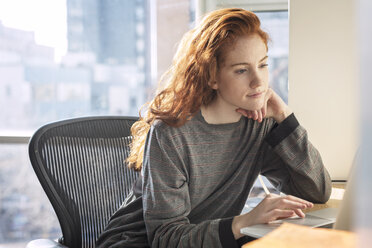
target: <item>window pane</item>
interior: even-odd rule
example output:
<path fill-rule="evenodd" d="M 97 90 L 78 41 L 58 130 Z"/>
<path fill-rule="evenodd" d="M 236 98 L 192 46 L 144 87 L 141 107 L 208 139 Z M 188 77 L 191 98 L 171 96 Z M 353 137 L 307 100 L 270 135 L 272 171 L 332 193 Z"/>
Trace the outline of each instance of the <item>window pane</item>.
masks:
<path fill-rule="evenodd" d="M 143 0 L 122 1 L 114 0 L 101 1 L 97 0 L 38 0 L 32 1 L 22 0 L 0 2 L 0 105 L 12 107 L 5 108 L 0 117 L 0 130 L 16 130 L 33 129 L 49 121 L 85 115 L 138 115 L 138 109 L 145 102 L 146 90 L 150 85 L 150 43 L 149 1 Z M 27 11 L 21 11 L 26 7 Z"/>
<path fill-rule="evenodd" d="M 0 134 L 19 133 L 29 130 L 30 134 L 40 126 L 48 122 L 60 119 L 88 115 L 138 115 L 138 110 L 152 93 L 157 78 L 152 75 L 151 61 L 156 61 L 160 71 L 169 66 L 173 55 L 165 55 L 181 38 L 182 34 L 187 31 L 194 19 L 194 6 L 190 0 L 171 0 L 163 1 L 137 0 L 14 0 L 0 1 Z M 0 145 L 0 247 L 24 247 L 29 240 L 40 238 L 56 239 L 61 235 L 59 225 L 53 210 L 34 173 L 28 159 L 27 145 Z M 158 35 L 158 46 L 153 46 L 150 34 Z M 152 58 L 150 54 L 160 55 Z M 157 50 L 154 54 L 152 48 Z"/>
<path fill-rule="evenodd" d="M 50 203 L 36 177 L 28 158 L 27 145 L 0 145 L 0 247 L 6 247 L 12 243 L 16 243 L 11 247 L 25 247 L 26 242 L 39 238 L 48 238 L 55 239 L 61 236 L 59 223 Z"/>
<path fill-rule="evenodd" d="M 288 61 L 289 39 L 289 28 L 288 11 L 277 11 L 275 12 L 258 12 L 256 13 L 260 19 L 262 24 L 263 29 L 269 34 L 271 41 L 269 44 L 269 53 L 268 51 L 269 60 L 270 84 L 274 91 L 278 93 L 287 104 L 288 102 Z"/>
<path fill-rule="evenodd" d="M 183 35 L 193 27 L 195 18 L 195 0 L 168 0 L 166 1 L 157 1 L 157 49 L 158 56 L 157 57 L 157 79 L 159 80 L 163 73 L 167 71 L 171 65 L 174 54 L 175 55 L 177 47 Z M 169 28 L 174 27 L 173 30 Z"/>

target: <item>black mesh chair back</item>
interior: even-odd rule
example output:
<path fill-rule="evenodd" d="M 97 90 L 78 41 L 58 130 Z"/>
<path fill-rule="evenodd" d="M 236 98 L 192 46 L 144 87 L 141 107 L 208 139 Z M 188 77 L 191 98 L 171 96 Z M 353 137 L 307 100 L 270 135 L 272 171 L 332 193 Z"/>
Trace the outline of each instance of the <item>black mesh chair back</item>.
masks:
<path fill-rule="evenodd" d="M 128 169 L 125 160 L 129 153 L 129 145 L 131 141 L 130 128 L 137 118 L 133 117 L 85 117 L 55 122 L 44 126 L 35 132 L 29 143 L 29 152 L 31 163 L 42 186 L 51 202 L 60 223 L 63 237 L 58 241 L 69 247 L 93 247 L 96 240 L 112 214 L 118 209 L 131 189 L 133 183 L 137 177 L 139 173 Z"/>

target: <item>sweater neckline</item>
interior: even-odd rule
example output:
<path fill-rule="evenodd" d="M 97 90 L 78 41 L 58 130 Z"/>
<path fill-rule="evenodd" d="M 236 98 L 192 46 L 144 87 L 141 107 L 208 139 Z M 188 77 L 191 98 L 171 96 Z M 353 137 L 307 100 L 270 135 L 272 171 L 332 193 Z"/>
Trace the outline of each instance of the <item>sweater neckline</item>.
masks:
<path fill-rule="evenodd" d="M 212 128 L 230 128 L 238 126 L 244 119 L 244 117 L 243 114 L 237 122 L 228 123 L 218 124 L 212 124 L 207 122 L 204 118 L 202 114 L 200 108 L 199 110 L 195 116 L 197 120 L 198 120 L 204 124 Z"/>

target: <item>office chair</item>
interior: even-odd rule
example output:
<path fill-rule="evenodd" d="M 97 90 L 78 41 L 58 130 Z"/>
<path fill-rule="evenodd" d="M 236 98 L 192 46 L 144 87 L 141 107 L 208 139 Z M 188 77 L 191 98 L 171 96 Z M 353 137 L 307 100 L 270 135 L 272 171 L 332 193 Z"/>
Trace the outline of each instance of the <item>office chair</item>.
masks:
<path fill-rule="evenodd" d="M 43 247 L 68 247 L 72 248 L 81 247 L 94 247 L 96 240 L 111 216 L 120 206 L 130 191 L 133 184 L 139 173 L 128 169 L 125 160 L 129 153 L 129 145 L 131 140 L 130 129 L 137 118 L 133 117 L 112 117 L 89 117 L 77 118 L 50 123 L 38 129 L 32 137 L 29 144 L 29 153 L 31 164 L 57 215 L 63 235 L 57 242 L 45 239 L 40 239 L 29 242 L 26 248 Z"/>

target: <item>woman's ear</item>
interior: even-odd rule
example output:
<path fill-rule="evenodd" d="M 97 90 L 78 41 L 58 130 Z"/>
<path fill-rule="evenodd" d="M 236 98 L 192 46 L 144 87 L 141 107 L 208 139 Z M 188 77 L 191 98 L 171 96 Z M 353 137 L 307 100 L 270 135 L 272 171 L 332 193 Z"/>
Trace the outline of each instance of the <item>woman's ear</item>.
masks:
<path fill-rule="evenodd" d="M 217 81 L 212 81 L 208 82 L 208 84 L 212 89 L 217 90 L 218 89 L 218 85 Z"/>

